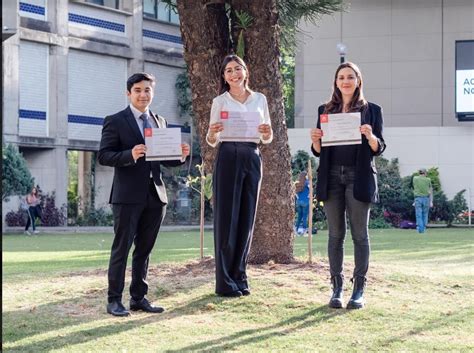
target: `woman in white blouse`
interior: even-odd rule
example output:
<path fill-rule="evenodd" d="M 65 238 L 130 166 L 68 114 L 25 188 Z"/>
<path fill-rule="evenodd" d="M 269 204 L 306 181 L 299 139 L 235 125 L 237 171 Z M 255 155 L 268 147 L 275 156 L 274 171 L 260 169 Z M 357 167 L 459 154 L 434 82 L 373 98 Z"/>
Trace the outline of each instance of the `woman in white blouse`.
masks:
<path fill-rule="evenodd" d="M 250 294 L 246 271 L 247 260 L 252 238 L 262 175 L 262 162 L 258 143 L 268 144 L 272 141 L 273 135 L 266 97 L 262 94 L 251 90 L 248 86 L 249 73 L 245 63 L 241 58 L 235 55 L 227 55 L 221 64 L 220 95 L 214 98 L 211 109 L 210 124 L 206 139 L 209 145 L 219 148 L 213 174 L 214 210 L 214 229 L 216 276 L 216 294 L 228 297 L 237 297 Z M 235 112 L 249 112 L 258 113 L 260 121 L 258 125 L 258 137 L 248 138 L 243 141 L 228 141 L 233 138 L 220 140 L 224 127 L 222 120 L 227 118 Z"/>

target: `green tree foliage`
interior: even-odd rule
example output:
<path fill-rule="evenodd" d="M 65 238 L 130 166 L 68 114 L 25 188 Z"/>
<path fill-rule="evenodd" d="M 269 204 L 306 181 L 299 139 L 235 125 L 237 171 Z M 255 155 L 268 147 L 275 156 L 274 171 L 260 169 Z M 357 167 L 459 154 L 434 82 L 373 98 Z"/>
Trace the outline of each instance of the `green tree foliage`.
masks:
<path fill-rule="evenodd" d="M 10 144 L 3 147 L 2 156 L 2 201 L 9 201 L 9 196 L 18 195 L 25 195 L 30 192 L 34 184 L 34 177 L 33 179 L 27 166 L 26 161 L 23 156 L 15 146 Z"/>
<path fill-rule="evenodd" d="M 186 115 L 192 116 L 193 113 L 192 108 L 191 91 L 189 79 L 188 77 L 187 70 L 185 70 L 176 77 L 175 88 L 176 88 L 178 105 L 179 111 L 180 116 L 188 116 Z"/>
<path fill-rule="evenodd" d="M 297 43 L 296 38 L 296 34 L 301 31 L 299 27 L 301 20 L 315 24 L 320 20 L 322 16 L 339 11 L 344 10 L 344 0 L 278 0 L 279 19 L 281 30 L 281 42 L 283 46 L 294 52 Z"/>
<path fill-rule="evenodd" d="M 296 154 L 292 158 L 291 164 L 292 170 L 292 174 L 294 181 L 302 171 L 308 171 L 308 160 L 310 160 L 311 158 L 312 168 L 313 182 L 315 182 L 316 178 L 317 162 L 315 158 L 309 155 L 306 151 L 298 150 Z"/>
<path fill-rule="evenodd" d="M 294 128 L 295 126 L 294 122 L 295 114 L 295 59 L 294 52 L 290 51 L 285 48 L 281 48 L 281 60 L 280 71 L 282 76 L 283 84 L 283 91 L 284 101 L 285 115 L 286 123 L 288 128 Z"/>

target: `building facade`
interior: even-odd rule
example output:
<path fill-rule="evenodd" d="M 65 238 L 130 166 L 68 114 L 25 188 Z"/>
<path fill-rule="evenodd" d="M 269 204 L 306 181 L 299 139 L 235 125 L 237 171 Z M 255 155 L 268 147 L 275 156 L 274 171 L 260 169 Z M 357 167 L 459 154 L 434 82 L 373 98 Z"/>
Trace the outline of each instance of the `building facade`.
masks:
<path fill-rule="evenodd" d="M 56 192 L 56 204 L 60 206 L 67 203 L 68 176 L 68 151 L 79 151 L 79 174 L 84 176 L 99 146 L 102 123 L 105 116 L 121 110 L 128 104 L 126 93 L 126 80 L 132 73 L 144 71 L 154 74 L 157 79 L 155 95 L 151 110 L 167 118 L 170 126 L 181 126 L 185 140 L 189 135 L 189 117 L 180 117 L 175 86 L 176 78 L 184 69 L 178 17 L 173 11 L 157 0 L 22 0 L 8 2 L 2 8 L 4 21 L 3 36 L 3 142 L 17 145 L 26 159 L 31 173 L 44 192 Z M 96 163 L 95 168 L 94 204 L 99 207 L 107 204 L 114 169 L 101 166 Z M 15 199 L 4 205 L 3 214 L 10 208 L 16 208 Z"/>
<path fill-rule="evenodd" d="M 384 114 L 385 137 L 388 147 L 383 157 L 399 159 L 402 176 L 411 174 L 421 168 L 438 167 L 443 189 L 450 198 L 460 190 L 466 189 L 466 197 L 474 207 L 474 121 L 459 122 L 455 113 L 455 41 L 474 39 L 474 1 L 467 0 L 352 0 L 344 12 L 323 16 L 317 26 L 312 24 L 303 24 L 296 58 L 295 111 L 295 129 L 289 131 L 292 153 L 299 149 L 309 151 L 309 129 L 315 126 L 318 106 L 330 98 L 335 71 L 341 60 L 353 61 L 360 67 L 364 78 L 364 91 L 367 99 L 382 106 Z M 474 67 L 474 54 L 471 58 Z"/>

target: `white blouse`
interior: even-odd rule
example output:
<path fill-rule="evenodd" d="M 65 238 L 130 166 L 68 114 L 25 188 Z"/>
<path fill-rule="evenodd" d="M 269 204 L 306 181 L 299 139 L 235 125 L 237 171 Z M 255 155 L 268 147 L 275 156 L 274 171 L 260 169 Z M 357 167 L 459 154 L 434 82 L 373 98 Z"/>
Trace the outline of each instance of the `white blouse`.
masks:
<path fill-rule="evenodd" d="M 271 123 L 266 96 L 258 92 L 251 92 L 244 103 L 239 102 L 232 97 L 228 91 L 213 99 L 210 116 L 210 125 L 220 121 L 220 115 L 221 111 L 259 112 L 260 118 L 260 124 L 267 124 L 271 125 Z M 216 140 L 213 144 L 209 140 L 209 130 L 206 137 L 207 142 L 211 147 L 216 147 L 220 141 L 220 133 L 215 133 Z M 255 141 L 257 143 L 261 141 L 264 145 L 272 142 L 273 136 L 273 131 L 269 139 L 264 140 L 261 135 L 260 139 Z"/>

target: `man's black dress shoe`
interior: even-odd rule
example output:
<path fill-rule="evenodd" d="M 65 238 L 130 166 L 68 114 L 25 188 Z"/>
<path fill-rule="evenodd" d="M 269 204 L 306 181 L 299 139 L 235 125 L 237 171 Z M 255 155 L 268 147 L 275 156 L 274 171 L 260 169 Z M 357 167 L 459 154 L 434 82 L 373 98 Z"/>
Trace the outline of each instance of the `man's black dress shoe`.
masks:
<path fill-rule="evenodd" d="M 112 302 L 107 304 L 107 313 L 111 314 L 111 315 L 124 317 L 125 316 L 129 316 L 130 314 L 131 313 L 127 310 L 126 309 L 120 301 L 114 301 Z"/>
<path fill-rule="evenodd" d="M 217 293 L 218 296 L 225 297 L 240 297 L 244 294 L 239 290 L 235 291 L 226 293 Z"/>
<path fill-rule="evenodd" d="M 247 288 L 241 290 L 243 296 L 247 296 L 251 294 L 250 290 Z"/>
<path fill-rule="evenodd" d="M 149 301 L 145 298 L 142 299 L 138 301 L 131 298 L 130 301 L 130 310 L 135 311 L 141 310 L 145 312 L 152 313 L 160 313 L 164 312 L 164 308 L 163 307 L 155 306 L 151 305 Z"/>

